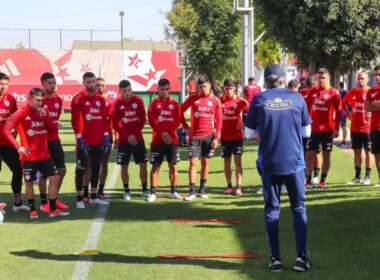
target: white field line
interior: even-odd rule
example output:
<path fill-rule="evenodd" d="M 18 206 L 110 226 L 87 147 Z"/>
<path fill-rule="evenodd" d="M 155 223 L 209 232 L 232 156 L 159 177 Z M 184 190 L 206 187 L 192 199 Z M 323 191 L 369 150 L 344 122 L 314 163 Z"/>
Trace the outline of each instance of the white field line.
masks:
<path fill-rule="evenodd" d="M 106 216 L 110 205 L 105 205 L 103 206 L 98 206 L 98 209 L 93 219 L 93 221 L 89 230 L 87 238 L 82 249 L 83 250 L 95 250 L 98 244 L 104 222 Z M 74 271 L 72 275 L 72 280 L 83 280 L 87 279 L 90 269 L 92 262 L 92 256 L 82 256 L 78 260 Z M 120 168 L 116 163 L 113 168 L 111 176 L 108 181 L 106 189 L 110 190 L 114 189 L 119 172 Z"/>

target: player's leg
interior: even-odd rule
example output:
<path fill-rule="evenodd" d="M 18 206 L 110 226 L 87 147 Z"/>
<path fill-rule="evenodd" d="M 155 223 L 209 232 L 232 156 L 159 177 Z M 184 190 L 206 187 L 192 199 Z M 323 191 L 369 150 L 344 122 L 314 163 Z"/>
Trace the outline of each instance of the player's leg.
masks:
<path fill-rule="evenodd" d="M 29 216 L 32 220 L 33 219 L 39 218 L 38 213 L 36 210 L 34 194 L 34 190 L 33 188 L 36 177 L 37 170 L 35 162 L 29 161 L 25 161 L 23 164 L 23 174 L 25 182 L 25 190 L 26 196 L 30 210 Z"/>
<path fill-rule="evenodd" d="M 139 141 L 136 146 L 132 146 L 132 153 L 135 161 L 136 162 L 134 163 L 139 165 L 139 176 L 142 187 L 142 196 L 148 199 L 152 191 L 148 191 L 147 180 L 148 179 L 147 164 L 148 159 L 147 152 L 146 150 L 144 141 Z"/>
<path fill-rule="evenodd" d="M 92 145 L 94 146 L 89 146 L 89 155 L 90 163 L 91 175 L 90 179 L 91 189 L 90 199 L 89 203 L 91 204 L 102 205 L 108 205 L 109 203 L 108 201 L 102 200 L 98 198 L 98 188 L 99 178 L 100 166 L 101 156 L 103 152 L 102 147 L 101 145 Z"/>
<path fill-rule="evenodd" d="M 361 182 L 361 176 L 362 156 L 362 144 L 361 133 L 355 132 L 351 132 L 351 148 L 353 149 L 354 155 L 354 161 L 355 175 L 353 179 L 346 184 L 351 185 L 362 183 Z"/>
<path fill-rule="evenodd" d="M 239 196 L 242 195 L 241 185 L 242 183 L 243 169 L 242 164 L 243 144 L 243 140 L 236 140 L 235 142 L 234 140 L 233 150 L 232 148 L 233 153 L 235 168 L 235 174 L 236 182 L 235 195 Z"/>
<path fill-rule="evenodd" d="M 76 153 L 76 158 L 75 179 L 75 185 L 77 196 L 76 208 L 81 209 L 85 208 L 84 201 L 83 193 L 84 177 L 85 171 L 88 165 L 88 160 L 87 151 L 81 151 L 77 150 Z"/>
<path fill-rule="evenodd" d="M 365 154 L 365 168 L 366 166 L 365 176 L 363 180 L 363 184 L 366 185 L 371 185 L 370 174 L 371 176 L 372 167 L 372 163 L 370 151 L 371 149 L 371 143 L 370 138 L 368 133 L 363 133 L 363 147 Z"/>
<path fill-rule="evenodd" d="M 321 176 L 320 185 L 321 189 L 326 187 L 326 180 L 331 164 L 331 154 L 333 147 L 333 139 L 332 134 L 328 133 L 324 133 L 322 136 L 322 157 L 323 161 L 322 166 L 322 172 Z"/>
<path fill-rule="evenodd" d="M 317 154 L 318 148 L 320 144 L 320 134 L 316 133 L 311 133 L 311 137 L 307 139 L 306 146 L 306 185 L 305 183 L 306 188 L 312 188 L 312 174 L 314 167 L 315 162 L 315 158 Z"/>
<path fill-rule="evenodd" d="M 178 170 L 177 163 L 180 161 L 179 148 L 178 144 L 172 144 L 170 145 L 165 145 L 165 155 L 167 160 L 169 171 L 169 178 L 171 190 L 171 195 L 170 193 L 169 198 L 176 199 L 182 199 L 182 197 L 178 194 L 177 190 L 178 180 Z"/>
<path fill-rule="evenodd" d="M 99 178 L 99 187 L 98 194 L 99 198 L 103 199 L 107 199 L 107 198 L 104 194 L 104 188 L 108 174 L 108 165 L 111 152 L 111 149 L 108 149 L 106 153 L 102 153 L 101 160 L 101 164 Z"/>
<path fill-rule="evenodd" d="M 233 194 L 234 190 L 232 186 L 232 173 L 231 166 L 232 158 L 231 160 L 232 155 L 232 151 L 230 145 L 228 145 L 230 141 L 222 140 L 221 141 L 221 150 L 220 148 L 221 154 L 222 159 L 223 157 L 224 165 L 224 174 L 226 179 L 227 187 L 224 193 L 227 194 Z"/>
<path fill-rule="evenodd" d="M 189 192 L 188 196 L 183 199 L 186 201 L 190 201 L 194 199 L 196 197 L 195 192 L 195 184 L 197 176 L 197 167 L 199 159 L 201 152 L 201 140 L 199 139 L 191 139 L 188 150 L 189 162 L 188 176 L 189 178 Z"/>
<path fill-rule="evenodd" d="M 312 181 L 311 181 L 313 186 L 318 186 L 319 184 L 319 176 L 322 164 L 321 151 L 321 145 L 319 145 L 317 149 L 316 156 L 315 154 L 314 164 Z"/>
<path fill-rule="evenodd" d="M 87 165 L 87 166 L 84 171 L 83 178 L 82 191 L 83 189 L 83 200 L 86 202 L 90 201 L 89 200 L 89 188 L 91 177 L 91 170 L 89 162 L 89 160 L 88 158 Z"/>
<path fill-rule="evenodd" d="M 208 196 L 206 192 L 207 179 L 208 179 L 209 172 L 210 158 L 214 156 L 215 151 L 212 148 L 213 135 L 211 136 L 201 140 L 201 161 L 200 182 L 200 186 L 198 196 L 202 198 L 208 198 Z"/>
<path fill-rule="evenodd" d="M 117 158 L 117 164 L 121 166 L 121 179 L 123 184 L 124 192 L 123 196 L 123 200 L 129 201 L 131 199 L 131 195 L 129 187 L 129 174 L 128 170 L 130 158 L 131 154 L 130 145 L 124 144 L 120 144 L 118 145 Z"/>

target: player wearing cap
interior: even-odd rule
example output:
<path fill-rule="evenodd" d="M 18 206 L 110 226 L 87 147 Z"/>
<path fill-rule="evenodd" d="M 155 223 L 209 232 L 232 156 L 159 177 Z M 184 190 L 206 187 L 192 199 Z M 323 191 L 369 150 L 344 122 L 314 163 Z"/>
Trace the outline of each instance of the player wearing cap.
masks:
<path fill-rule="evenodd" d="M 168 163 L 169 171 L 169 178 L 171 186 L 171 193 L 169 198 L 178 199 L 182 199 L 182 197 L 178 194 L 176 189 L 178 182 L 178 176 L 177 163 L 180 158 L 179 154 L 178 137 L 176 131 L 180 124 L 181 113 L 179 103 L 169 96 L 170 90 L 170 82 L 166 79 L 160 79 L 158 82 L 158 97 L 151 102 L 148 109 L 148 119 L 152 129 L 151 157 L 150 160 L 152 167 L 150 174 L 151 189 L 151 193 L 148 199 L 149 202 L 153 202 L 156 198 L 156 194 L 155 190 L 158 184 L 159 171 L 165 155 Z"/>
<path fill-rule="evenodd" d="M 119 92 L 121 96 L 116 100 L 113 107 L 112 118 L 113 127 L 118 134 L 117 164 L 121 165 L 121 177 L 124 188 L 124 194 L 123 199 L 127 201 L 131 200 L 131 195 L 129 187 L 129 176 L 128 169 L 131 156 L 132 154 L 136 165 L 138 163 L 140 171 L 139 174 L 142 186 L 142 196 L 148 198 L 151 194 L 147 188 L 147 164 L 148 159 L 143 136 L 142 131 L 146 121 L 146 114 L 143 99 L 138 96 L 133 94 L 130 82 L 127 80 L 122 80 L 119 84 Z"/>
<path fill-rule="evenodd" d="M 201 91 L 193 95 L 189 96 L 181 106 L 181 122 L 183 127 L 189 135 L 189 144 L 188 153 L 190 162 L 189 169 L 189 195 L 183 199 L 186 201 L 190 201 L 196 198 L 196 196 L 203 198 L 208 198 L 206 191 L 206 186 L 209 170 L 209 160 L 214 154 L 219 142 L 222 124 L 222 113 L 220 99 L 214 95 L 211 88 L 211 82 L 207 76 L 200 76 L 197 81 L 197 84 Z M 201 159 L 201 170 L 200 174 L 201 178 L 199 191 L 197 195 L 195 193 L 195 186 L 197 171 L 197 167 L 199 156 Z M 185 112 L 191 107 L 191 112 L 190 127 L 187 123 L 185 116 Z"/>
<path fill-rule="evenodd" d="M 54 123 L 55 124 L 54 129 L 48 131 L 47 138 L 48 136 L 48 146 L 49 152 L 57 170 L 59 178 L 58 187 L 58 193 L 62 185 L 66 173 L 65 156 L 60 139 L 58 129 L 59 131 L 59 119 L 62 112 L 62 99 L 56 94 L 57 86 L 55 77 L 52 73 L 46 72 L 41 75 L 40 79 L 43 91 L 44 91 L 44 96 L 42 108 L 46 110 Z M 40 177 L 39 184 L 41 202 L 40 211 L 49 212 L 49 207 L 46 194 L 47 188 L 46 180 Z M 69 207 L 57 198 L 56 203 L 56 207 L 59 209 L 68 209 Z"/>
<path fill-rule="evenodd" d="M 242 195 L 241 187 L 243 171 L 242 165 L 243 143 L 243 132 L 242 111 L 248 108 L 248 101 L 234 94 L 235 86 L 233 80 L 225 79 L 223 86 L 223 90 L 224 94 L 221 98 L 222 114 L 221 147 L 221 156 L 224 160 L 224 172 L 227 183 L 227 187 L 225 191 L 226 194 L 234 194 L 238 196 Z M 232 179 L 231 160 L 232 154 L 234 159 L 235 167 L 236 188 L 232 188 Z"/>
<path fill-rule="evenodd" d="M 318 85 L 314 87 L 308 92 L 307 103 L 312 121 L 312 132 L 310 137 L 307 141 L 306 148 L 306 163 L 307 167 L 306 174 L 307 174 L 306 187 L 308 188 L 312 187 L 311 177 L 314 166 L 315 157 L 319 146 L 322 145 L 322 158 L 323 158 L 321 179 L 319 183 L 321 188 L 326 188 L 326 177 L 327 177 L 331 162 L 331 153 L 333 146 L 333 138 L 337 138 L 339 135 L 339 131 L 341 107 L 341 99 L 338 91 L 329 85 L 330 76 L 328 71 L 325 67 L 318 70 Z"/>
<path fill-rule="evenodd" d="M 264 194 L 266 229 L 271 251 L 271 257 L 269 268 L 273 271 L 282 271 L 282 262 L 280 256 L 279 234 L 280 196 L 281 185 L 285 182 L 293 215 L 293 223 L 295 232 L 297 255 L 294 267 L 295 271 L 306 271 L 310 269 L 310 264 L 306 247 L 307 239 L 307 219 L 305 203 L 304 174 L 305 165 L 303 156 L 302 137 L 309 135 L 311 122 L 305 102 L 299 94 L 285 89 L 285 73 L 279 64 L 271 64 L 264 70 L 264 77 L 268 90 L 256 96 L 250 105 L 245 126 L 246 137 L 249 139 L 258 134 L 260 138 L 259 149 L 260 162 L 259 163 L 262 174 L 262 181 Z"/>
<path fill-rule="evenodd" d="M 17 151 L 7 139 L 4 135 L 3 128 L 6 122 L 17 110 L 17 104 L 16 100 L 12 95 L 7 92 L 9 85 L 9 78 L 5 73 L 0 73 L 0 131 L 1 135 L 0 140 L 0 154 L 1 158 L 6 164 L 9 168 L 12 173 L 11 185 L 13 193 L 14 199 L 13 210 L 14 212 L 23 211 L 28 211 L 30 210 L 28 206 L 22 204 L 21 196 L 22 184 L 22 169 L 21 165 Z"/>
<path fill-rule="evenodd" d="M 365 108 L 366 96 L 369 89 L 368 84 L 368 75 L 364 72 L 359 72 L 357 76 L 357 86 L 349 91 L 342 101 L 342 107 L 346 115 L 351 122 L 350 128 L 352 148 L 354 152 L 355 178 L 348 183 L 349 185 L 358 184 L 370 185 L 371 161 L 370 153 L 371 145 L 369 134 L 370 130 L 370 113 L 366 112 Z M 361 180 L 362 150 L 363 148 L 365 152 L 365 162 L 366 168 L 364 180 Z M 352 108 L 350 112 L 347 108 L 348 104 Z"/>
<path fill-rule="evenodd" d="M 98 198 L 97 190 L 99 181 L 100 162 L 103 153 L 106 153 L 109 148 L 109 135 L 106 124 L 106 111 L 104 98 L 99 95 L 96 90 L 96 80 L 95 75 L 91 72 L 86 72 L 83 76 L 83 84 L 85 88 L 74 97 L 71 104 L 71 122 L 76 138 L 76 161 L 75 182 L 77 193 L 77 200 L 76 207 L 80 209 L 86 208 L 83 201 L 83 178 L 86 168 L 90 167 L 91 194 L 89 204 L 106 205 L 110 204 L 106 201 Z"/>
<path fill-rule="evenodd" d="M 56 202 L 58 190 L 59 176 L 53 160 L 51 158 L 48 147 L 48 130 L 54 130 L 56 125 L 50 117 L 47 111 L 42 108 L 44 92 L 38 88 L 32 88 L 29 95 L 29 102 L 25 107 L 17 111 L 6 123 L 3 129 L 3 133 L 7 139 L 20 154 L 23 167 L 24 178 L 26 183 L 26 193 L 30 210 L 30 218 L 34 219 L 39 217 L 35 208 L 33 184 L 36 179 L 36 175 L 37 171 L 42 174 L 42 178 L 49 180 L 49 208 L 48 217 L 67 216 L 69 213 L 56 208 Z M 16 128 L 20 138 L 20 144 L 14 139 L 11 130 Z"/>

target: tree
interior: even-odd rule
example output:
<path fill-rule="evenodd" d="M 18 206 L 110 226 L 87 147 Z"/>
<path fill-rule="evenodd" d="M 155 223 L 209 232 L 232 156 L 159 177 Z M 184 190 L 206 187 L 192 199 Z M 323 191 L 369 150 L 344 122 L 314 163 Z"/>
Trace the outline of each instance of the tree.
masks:
<path fill-rule="evenodd" d="M 176 38 L 179 45 L 183 47 L 186 52 L 190 69 L 197 74 L 202 73 L 206 74 L 213 80 L 221 80 L 232 75 L 239 73 L 241 68 L 240 57 L 240 36 L 241 26 L 239 16 L 231 14 L 232 8 L 232 1 L 218 0 L 186 0 L 182 1 L 175 1 L 171 10 L 167 15 L 172 30 L 168 32 Z"/>
<path fill-rule="evenodd" d="M 312 71 L 321 66 L 325 66 L 332 72 L 343 74 L 361 68 L 369 68 L 375 59 L 379 57 L 380 51 L 380 0 L 322 0 L 255 0 L 256 4 L 261 13 L 268 31 L 281 45 L 296 55 L 300 66 L 307 68 Z"/>

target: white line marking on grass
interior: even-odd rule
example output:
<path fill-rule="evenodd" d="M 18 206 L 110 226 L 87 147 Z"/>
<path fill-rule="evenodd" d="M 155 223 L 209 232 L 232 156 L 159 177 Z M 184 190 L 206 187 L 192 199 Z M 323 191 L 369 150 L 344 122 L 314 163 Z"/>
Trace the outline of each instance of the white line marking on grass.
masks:
<path fill-rule="evenodd" d="M 98 206 L 98 209 L 93 219 L 93 221 L 89 230 L 87 238 L 82 249 L 83 250 L 95 250 L 99 241 L 101 234 L 102 228 L 110 205 L 105 205 L 103 206 Z M 83 280 L 87 279 L 90 269 L 92 262 L 93 256 L 83 256 L 77 261 L 75 269 L 72 275 L 72 280 Z M 115 188 L 117 178 L 120 168 L 116 163 L 113 168 L 111 176 L 105 189 L 111 190 Z"/>

